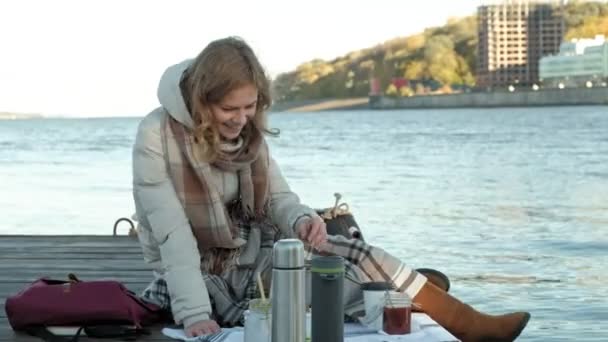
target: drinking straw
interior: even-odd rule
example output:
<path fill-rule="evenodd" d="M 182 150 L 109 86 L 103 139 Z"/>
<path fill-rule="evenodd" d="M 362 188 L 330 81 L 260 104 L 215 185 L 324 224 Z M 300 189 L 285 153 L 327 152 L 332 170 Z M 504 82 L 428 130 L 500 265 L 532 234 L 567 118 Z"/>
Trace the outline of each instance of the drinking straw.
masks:
<path fill-rule="evenodd" d="M 261 273 L 257 273 L 257 278 L 258 286 L 262 300 L 265 301 L 266 301 L 266 297 L 264 292 L 264 288 L 261 276 Z"/>

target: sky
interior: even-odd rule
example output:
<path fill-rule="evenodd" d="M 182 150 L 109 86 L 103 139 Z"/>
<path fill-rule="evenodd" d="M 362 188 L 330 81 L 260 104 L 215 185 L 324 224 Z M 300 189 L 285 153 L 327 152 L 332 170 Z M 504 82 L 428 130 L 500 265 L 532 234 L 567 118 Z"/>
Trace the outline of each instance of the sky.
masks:
<path fill-rule="evenodd" d="M 290 0 L 274 1 L 260 0 L 188 1 L 84 0 L 76 1 L 54 0 L 0 0 L 0 112 L 37 113 L 50 116 L 87 117 L 112 116 L 143 116 L 157 106 L 156 90 L 160 76 L 168 66 L 197 55 L 210 41 L 232 35 L 240 36 L 250 44 L 271 76 L 292 70 L 300 64 L 315 58 L 330 59 L 398 37 L 420 32 L 426 27 L 442 25 L 451 17 L 458 17 L 475 13 L 480 0 L 350 0 Z"/>

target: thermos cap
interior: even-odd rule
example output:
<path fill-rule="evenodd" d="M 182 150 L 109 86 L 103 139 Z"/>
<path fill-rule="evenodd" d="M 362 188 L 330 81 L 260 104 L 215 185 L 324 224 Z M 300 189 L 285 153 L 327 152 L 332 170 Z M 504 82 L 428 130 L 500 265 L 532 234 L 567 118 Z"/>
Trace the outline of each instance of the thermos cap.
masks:
<path fill-rule="evenodd" d="M 305 264 L 304 259 L 304 245 L 299 239 L 283 239 L 276 242 L 273 249 L 273 268 L 284 268 L 288 269 L 297 268 L 303 268 Z"/>
<path fill-rule="evenodd" d="M 316 273 L 334 274 L 339 273 L 344 273 L 344 258 L 337 256 L 317 256 L 313 258 L 311 264 L 311 272 Z"/>

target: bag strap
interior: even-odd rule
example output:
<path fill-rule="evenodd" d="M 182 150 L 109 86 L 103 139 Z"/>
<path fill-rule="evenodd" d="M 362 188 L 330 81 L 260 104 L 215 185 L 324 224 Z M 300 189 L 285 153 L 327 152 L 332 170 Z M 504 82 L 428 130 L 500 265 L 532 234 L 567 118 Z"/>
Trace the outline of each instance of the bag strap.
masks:
<path fill-rule="evenodd" d="M 139 328 L 130 328 L 119 325 L 103 325 L 83 326 L 79 328 L 74 336 L 62 336 L 56 335 L 49 331 L 46 326 L 39 325 L 24 327 L 24 331 L 33 336 L 41 338 L 44 342 L 78 342 L 83 330 L 87 337 L 98 338 L 118 338 L 125 341 L 135 341 L 139 336 L 151 334 L 147 329 Z"/>
<path fill-rule="evenodd" d="M 142 328 L 132 328 L 119 325 L 98 325 L 94 326 L 88 326 L 83 329 L 88 337 L 99 338 L 118 338 L 125 341 L 135 341 L 139 337 L 143 335 L 148 335 L 150 334 L 149 330 Z"/>
<path fill-rule="evenodd" d="M 75 335 L 70 337 L 68 336 L 59 336 L 52 333 L 44 326 L 40 325 L 36 325 L 32 326 L 24 327 L 24 331 L 33 336 L 41 338 L 44 342 L 78 342 L 80 336 L 84 328 L 85 327 L 80 327 Z"/>

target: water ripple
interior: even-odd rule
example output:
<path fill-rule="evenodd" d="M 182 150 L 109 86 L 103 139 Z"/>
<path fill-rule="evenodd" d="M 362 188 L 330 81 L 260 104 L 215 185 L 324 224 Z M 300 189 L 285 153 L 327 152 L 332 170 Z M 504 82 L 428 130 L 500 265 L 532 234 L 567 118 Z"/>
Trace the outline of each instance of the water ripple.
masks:
<path fill-rule="evenodd" d="M 483 274 L 478 275 L 470 276 L 455 276 L 452 278 L 456 281 L 471 282 L 496 283 L 497 284 L 528 284 L 551 283 L 559 283 L 563 281 L 561 279 L 541 278 L 536 277 L 532 276 L 515 276 L 503 275 Z"/>

